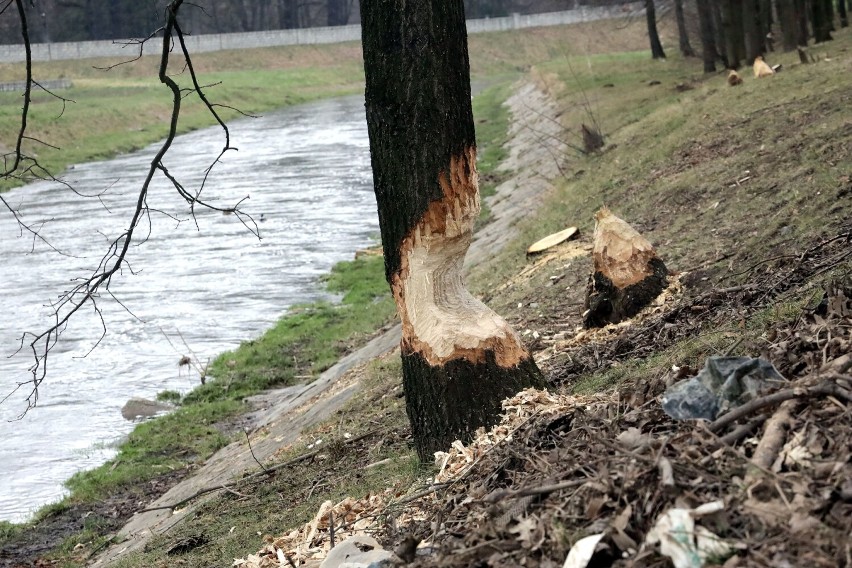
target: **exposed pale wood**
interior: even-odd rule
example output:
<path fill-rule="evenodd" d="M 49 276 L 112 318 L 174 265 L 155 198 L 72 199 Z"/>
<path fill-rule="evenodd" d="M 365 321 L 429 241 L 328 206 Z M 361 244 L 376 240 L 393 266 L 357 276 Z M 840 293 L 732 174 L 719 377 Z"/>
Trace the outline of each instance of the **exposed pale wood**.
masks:
<path fill-rule="evenodd" d="M 756 78 L 760 78 L 770 76 L 775 74 L 775 71 L 764 61 L 762 55 L 755 58 L 753 66 L 754 75 Z"/>
<path fill-rule="evenodd" d="M 419 354 L 432 365 L 442 365 L 454 359 L 465 359 L 473 363 L 483 363 L 488 350 L 493 351 L 498 365 L 506 368 L 514 367 L 529 356 L 518 335 L 502 318 L 469 293 L 465 287 L 462 275 L 464 256 L 470 244 L 473 226 L 480 210 L 475 148 L 469 148 L 463 154 L 452 158 L 449 172 L 442 172 L 440 181 L 445 198 L 432 202 L 421 220 L 400 247 L 402 267 L 392 284 L 403 326 L 403 346 L 407 352 Z"/>
<path fill-rule="evenodd" d="M 549 235 L 537 241 L 528 247 L 527 254 L 534 254 L 542 252 L 557 245 L 578 235 L 579 231 L 577 227 L 570 227 L 560 231 Z"/>
<path fill-rule="evenodd" d="M 607 208 L 603 208 L 596 215 L 593 251 L 594 269 L 587 294 L 584 322 L 588 328 L 618 322 L 633 316 L 660 294 L 666 288 L 668 271 L 649 241 L 627 223 L 610 212 Z"/>

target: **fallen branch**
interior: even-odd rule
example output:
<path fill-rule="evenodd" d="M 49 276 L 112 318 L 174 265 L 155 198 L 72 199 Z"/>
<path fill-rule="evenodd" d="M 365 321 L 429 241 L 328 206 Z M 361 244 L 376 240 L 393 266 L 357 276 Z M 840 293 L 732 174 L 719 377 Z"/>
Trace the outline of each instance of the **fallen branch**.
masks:
<path fill-rule="evenodd" d="M 576 479 L 554 484 L 517 490 L 499 490 L 492 493 L 483 500 L 490 503 L 495 503 L 505 499 L 509 499 L 530 496 L 541 495 L 545 495 L 559 490 L 578 487 L 590 481 L 589 477 L 588 478 Z"/>
<path fill-rule="evenodd" d="M 708 428 L 712 432 L 717 433 L 730 424 L 763 408 L 779 404 L 792 399 L 810 398 L 816 396 L 833 396 L 846 401 L 852 404 L 852 392 L 848 391 L 833 383 L 825 383 L 809 387 L 799 387 L 782 390 L 753 400 L 728 412 L 710 424 Z"/>
<path fill-rule="evenodd" d="M 792 421 L 792 417 L 796 407 L 800 404 L 799 400 L 792 399 L 784 402 L 767 422 L 764 434 L 755 450 L 751 460 L 754 465 L 761 469 L 770 469 L 786 440 L 787 432 Z M 746 485 L 750 485 L 749 480 L 753 480 L 754 474 L 750 472 L 746 477 Z"/>

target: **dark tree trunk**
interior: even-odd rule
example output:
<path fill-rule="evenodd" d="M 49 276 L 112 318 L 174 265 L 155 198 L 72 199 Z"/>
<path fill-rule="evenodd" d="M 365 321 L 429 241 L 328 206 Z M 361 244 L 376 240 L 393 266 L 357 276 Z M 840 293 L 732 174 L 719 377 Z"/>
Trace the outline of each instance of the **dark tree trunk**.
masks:
<path fill-rule="evenodd" d="M 279 19 L 280 29 L 294 29 L 300 27 L 299 14 L 299 4 L 298 0 L 278 0 Z"/>
<path fill-rule="evenodd" d="M 756 0 L 742 0 L 742 19 L 744 35 L 746 65 L 752 65 L 756 57 L 762 55 L 765 51 L 760 27 L 758 19 L 758 5 Z"/>
<path fill-rule="evenodd" d="M 772 32 L 773 19 L 772 4 L 772 0 L 759 0 L 759 8 L 760 30 L 763 38 L 770 37 Z M 766 46 L 771 50 L 774 48 L 768 45 Z M 766 41 L 767 45 L 769 42 L 767 39 Z"/>
<path fill-rule="evenodd" d="M 327 5 L 327 26 L 334 26 L 347 25 L 349 18 L 349 14 L 350 0 L 328 0 Z"/>
<path fill-rule="evenodd" d="M 713 25 L 714 37 L 717 55 L 719 59 L 726 68 L 729 67 L 725 48 L 726 44 L 721 7 L 719 0 L 709 0 L 711 10 L 713 19 Z"/>
<path fill-rule="evenodd" d="M 785 52 L 794 50 L 797 46 L 797 26 L 795 5 L 793 0 L 776 0 L 776 5 L 782 36 L 782 44 Z"/>
<path fill-rule="evenodd" d="M 396 301 L 403 328 L 401 346 L 406 406 L 417 451 L 422 460 L 430 460 L 435 450 L 446 450 L 455 439 L 469 441 L 475 429 L 498 421 L 501 400 L 529 386 L 544 386 L 543 377 L 517 335 L 503 319 L 465 291 L 462 275 L 463 262 L 479 210 L 479 198 L 474 127 L 470 97 L 469 69 L 463 0 L 361 0 L 361 16 L 366 89 L 365 96 L 371 155 L 387 278 Z"/>
<path fill-rule="evenodd" d="M 794 0 L 795 11 L 795 15 L 797 26 L 797 40 L 798 46 L 807 46 L 809 37 L 808 28 L 808 19 L 807 0 Z"/>
<path fill-rule="evenodd" d="M 717 55 L 712 16 L 711 0 L 697 0 L 697 6 L 702 47 L 702 55 L 704 70 L 705 73 L 712 73 L 716 71 L 715 62 Z"/>
<path fill-rule="evenodd" d="M 832 40 L 831 31 L 831 14 L 827 8 L 830 8 L 830 0 L 811 0 L 811 12 L 812 24 L 814 35 L 814 42 L 819 43 Z"/>
<path fill-rule="evenodd" d="M 676 19 L 679 37 L 679 48 L 683 57 L 695 57 L 695 53 L 690 44 L 685 22 L 683 6 L 683 0 L 675 0 L 675 7 Z"/>
<path fill-rule="evenodd" d="M 667 58 L 666 57 L 661 44 L 657 29 L 654 0 L 645 0 L 646 16 L 648 31 L 653 59 Z"/>
<path fill-rule="evenodd" d="M 738 69 L 744 56 L 744 44 L 742 20 L 742 12 L 740 0 L 720 0 L 722 24 L 724 29 L 725 43 L 725 52 L 727 60 L 727 66 L 731 69 Z"/>
<path fill-rule="evenodd" d="M 848 27 L 849 24 L 847 7 L 846 0 L 838 0 L 837 4 L 841 27 Z"/>

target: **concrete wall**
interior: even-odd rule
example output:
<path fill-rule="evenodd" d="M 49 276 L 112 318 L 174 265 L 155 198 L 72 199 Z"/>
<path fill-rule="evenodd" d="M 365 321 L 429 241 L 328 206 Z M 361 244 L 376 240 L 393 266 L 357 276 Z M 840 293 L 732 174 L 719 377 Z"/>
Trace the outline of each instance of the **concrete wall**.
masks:
<path fill-rule="evenodd" d="M 223 50 L 295 45 L 320 44 L 361 41 L 361 25 L 254 32 L 187 36 L 185 40 L 190 53 L 213 52 Z M 642 2 L 618 6 L 604 7 L 582 7 L 578 9 L 559 12 L 525 15 L 514 14 L 508 17 L 472 20 L 467 21 L 467 29 L 470 34 L 520 29 L 525 28 L 562 25 L 624 16 L 642 11 Z M 99 41 L 32 44 L 32 56 L 34 61 L 46 61 L 106 57 L 131 58 L 138 55 L 140 46 L 135 42 L 103 40 Z M 0 45 L 0 62 L 10 63 L 25 61 L 23 45 L 18 44 Z M 144 45 L 144 55 L 156 55 L 161 49 L 161 42 L 152 40 Z"/>

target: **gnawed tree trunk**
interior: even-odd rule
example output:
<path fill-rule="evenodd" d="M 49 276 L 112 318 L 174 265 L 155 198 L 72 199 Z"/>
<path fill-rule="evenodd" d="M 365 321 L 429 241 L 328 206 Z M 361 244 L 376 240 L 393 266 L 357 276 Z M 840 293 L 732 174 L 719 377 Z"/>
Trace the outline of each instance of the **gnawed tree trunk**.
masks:
<path fill-rule="evenodd" d="M 711 0 L 697 0 L 697 6 L 701 39 L 703 67 L 705 73 L 712 73 L 716 71 L 715 62 L 717 55 L 712 15 L 712 9 L 710 5 Z"/>
<path fill-rule="evenodd" d="M 652 59 L 665 59 L 666 56 L 661 43 L 657 29 L 655 7 L 654 0 L 645 0 L 646 15 L 646 19 L 652 55 Z"/>
<path fill-rule="evenodd" d="M 543 377 L 515 331 L 502 319 L 465 290 L 462 275 L 463 260 L 470 243 L 472 228 L 480 210 L 463 0 L 361 0 L 361 9 L 368 130 L 386 273 L 403 325 L 401 346 L 406 404 L 416 448 L 421 459 L 430 460 L 434 451 L 447 449 L 455 439 L 469 440 L 478 427 L 493 424 L 499 417 L 501 400 L 529 386 L 543 387 Z"/>
<path fill-rule="evenodd" d="M 584 321 L 585 327 L 598 327 L 624 320 L 635 315 L 657 297 L 668 285 L 668 271 L 650 243 L 626 222 L 611 213 L 606 207 L 596 214 L 596 225 L 594 233 L 593 258 L 594 268 L 587 293 Z"/>

